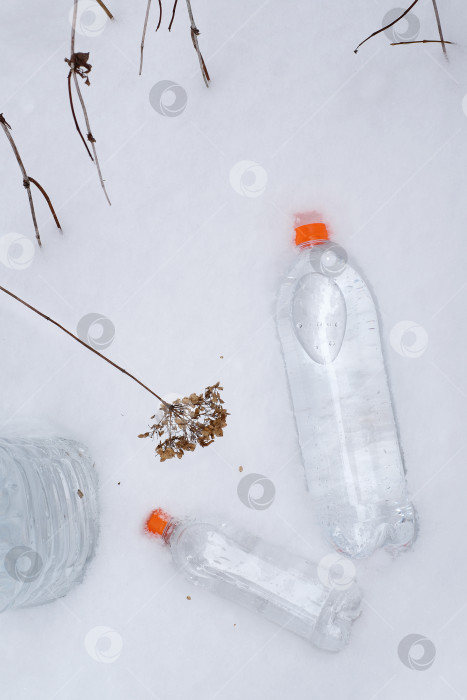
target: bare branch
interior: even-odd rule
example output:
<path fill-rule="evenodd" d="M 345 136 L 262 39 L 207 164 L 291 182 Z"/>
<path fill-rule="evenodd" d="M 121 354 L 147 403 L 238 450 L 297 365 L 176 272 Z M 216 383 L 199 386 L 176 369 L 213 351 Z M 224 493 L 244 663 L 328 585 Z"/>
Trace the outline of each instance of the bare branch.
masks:
<path fill-rule="evenodd" d="M 159 1 L 159 20 L 155 31 L 157 32 L 160 27 L 162 19 L 162 2 L 161 0 L 157 0 Z"/>
<path fill-rule="evenodd" d="M 418 0 L 414 0 L 414 1 L 400 16 L 390 23 L 378 30 L 374 32 L 365 39 L 358 45 L 354 51 L 354 53 L 357 53 L 359 48 L 370 39 L 375 36 L 389 28 L 401 20 L 404 16 L 408 14 L 413 7 L 417 4 Z"/>
<path fill-rule="evenodd" d="M 115 18 L 113 16 L 102 0 L 96 0 L 99 5 L 104 11 L 111 20 Z"/>
<path fill-rule="evenodd" d="M 111 205 L 105 186 L 99 162 L 95 145 L 96 141 L 92 133 L 87 112 L 78 82 L 78 76 L 84 80 L 86 85 L 90 85 L 88 75 L 93 67 L 88 63 L 89 53 L 75 52 L 76 26 L 77 18 L 78 0 L 74 0 L 72 25 L 71 32 L 71 54 L 69 59 L 65 58 L 65 62 L 69 65 L 70 69 L 68 76 L 68 90 L 71 110 L 75 125 L 90 157 L 95 162 L 101 186 L 109 205 Z M 74 82 L 76 90 L 81 106 L 87 129 L 87 139 L 90 144 L 94 157 L 94 159 L 91 154 L 89 148 L 79 127 L 74 108 L 71 90 L 71 75 L 73 75 Z"/>
<path fill-rule="evenodd" d="M 36 308 L 19 297 L 4 287 L 0 286 L 0 290 L 25 306 L 44 319 L 50 322 L 83 346 L 117 369 L 130 378 L 155 397 L 168 409 L 172 409 L 172 405 L 167 402 L 138 379 L 136 377 L 89 345 L 60 324 L 40 311 Z"/>
<path fill-rule="evenodd" d="M 144 45 L 147 28 L 148 22 L 151 3 L 151 0 L 148 0 L 147 5 L 142 37 L 140 50 L 141 48 L 139 76 L 142 74 L 143 62 Z"/>
<path fill-rule="evenodd" d="M 23 177 L 23 185 L 27 192 L 36 238 L 39 246 L 42 245 L 39 231 L 32 196 L 30 189 L 30 181 L 20 156 L 13 138 L 10 132 L 12 127 L 7 123 L 2 114 L 0 116 L 0 123 L 15 155 Z"/>
<path fill-rule="evenodd" d="M 31 213 L 37 241 L 40 248 L 42 245 L 34 207 L 32 195 L 30 188 L 30 181 L 27 175 L 23 180 L 23 185 L 27 191 L 28 199 L 30 206 Z"/>
<path fill-rule="evenodd" d="M 77 16 L 78 4 L 78 0 L 74 0 L 73 13 L 71 32 L 71 43 L 70 56 L 73 56 L 75 53 L 75 46 L 76 30 Z"/>
<path fill-rule="evenodd" d="M 140 59 L 140 64 L 139 75 L 142 75 L 143 62 L 144 46 L 147 29 L 150 10 L 151 0 L 148 0 L 146 11 L 145 20 L 144 24 L 140 49 L 141 50 Z M 158 0 L 159 8 L 159 18 L 157 26 L 155 31 L 157 32 L 160 27 L 162 19 L 162 4 L 161 0 Z"/>
<path fill-rule="evenodd" d="M 127 376 L 161 402 L 160 415 L 156 421 L 151 425 L 148 431 L 137 437 L 142 438 L 151 437 L 159 440 L 155 451 L 161 462 L 176 457 L 180 459 L 186 452 L 194 451 L 197 445 L 207 447 L 218 437 L 223 436 L 223 429 L 227 423 L 228 411 L 223 407 L 224 402 L 220 395 L 222 388 L 219 383 L 207 387 L 202 394 L 192 394 L 171 404 L 166 401 L 132 374 L 89 345 L 59 323 L 46 315 L 4 287 L 0 286 L 0 291 L 14 299 L 44 319 L 50 322 L 77 342 Z M 156 419 L 156 415 L 152 415 L 151 420 Z"/>
<path fill-rule="evenodd" d="M 448 59 L 447 52 L 445 44 L 448 43 L 452 43 L 450 42 L 445 42 L 442 29 L 436 0 L 432 0 L 435 14 L 440 38 L 440 42 L 442 45 L 443 52 L 445 56 L 446 59 Z"/>
<path fill-rule="evenodd" d="M 176 7 L 177 9 L 178 0 L 175 0 L 173 7 L 171 20 L 169 25 L 168 30 L 171 31 L 172 25 L 175 17 Z"/>
<path fill-rule="evenodd" d="M 418 40 L 414 41 L 406 41 L 394 42 L 390 44 L 392 46 L 408 44 L 416 44 L 437 43 L 443 43 L 439 40 Z M 445 39 L 444 43 L 454 45 L 455 43 L 456 42 L 446 41 Z"/>
<path fill-rule="evenodd" d="M 92 161 L 94 161 L 93 157 L 85 140 L 80 128 L 76 115 L 74 108 L 73 99 L 72 100 L 71 80 L 72 70 L 69 71 L 68 78 L 68 87 L 69 101 L 75 126 L 86 149 L 88 154 Z"/>
<path fill-rule="evenodd" d="M 190 20 L 191 30 L 191 36 L 193 44 L 199 60 L 201 71 L 206 87 L 210 87 L 209 86 L 210 77 L 206 66 L 200 50 L 198 41 L 198 37 L 200 33 L 196 26 L 193 15 L 190 0 L 186 0 L 188 12 Z"/>
<path fill-rule="evenodd" d="M 110 206 L 111 203 L 106 190 L 99 162 L 95 145 L 96 141 L 92 134 L 89 120 L 87 112 L 83 98 L 80 89 L 78 82 L 76 70 L 73 70 L 73 75 L 75 86 L 81 105 L 87 129 L 87 138 L 91 145 L 98 174 L 100 182 L 106 198 Z"/>
<path fill-rule="evenodd" d="M 62 232 L 61 226 L 51 201 L 47 193 L 44 188 L 40 184 L 40 183 L 31 176 L 29 176 L 29 180 L 36 186 L 44 197 L 48 205 L 53 217 L 57 227 Z"/>
<path fill-rule="evenodd" d="M 45 198 L 54 217 L 55 222 L 60 231 L 61 229 L 59 222 L 50 199 L 46 192 L 38 182 L 33 178 L 28 176 L 16 145 L 11 133 L 11 127 L 1 113 L 0 116 L 0 124 L 11 146 L 21 171 L 23 179 L 23 185 L 27 192 L 36 238 L 39 246 L 42 245 L 37 221 L 30 185 L 31 181 L 35 184 L 41 192 Z"/>

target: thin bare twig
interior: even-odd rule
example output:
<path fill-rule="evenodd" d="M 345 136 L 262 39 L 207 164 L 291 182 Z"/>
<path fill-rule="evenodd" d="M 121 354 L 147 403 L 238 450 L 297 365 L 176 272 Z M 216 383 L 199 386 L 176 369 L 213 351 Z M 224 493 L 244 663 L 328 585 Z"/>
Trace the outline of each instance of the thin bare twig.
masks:
<path fill-rule="evenodd" d="M 171 31 L 172 25 L 175 17 L 176 7 L 177 9 L 178 0 L 175 0 L 173 7 L 171 20 L 169 25 L 168 30 Z"/>
<path fill-rule="evenodd" d="M 389 28 L 401 20 L 404 16 L 408 14 L 413 7 L 417 4 L 418 0 L 414 0 L 414 2 L 398 17 L 393 21 L 380 29 L 372 33 L 359 44 L 354 51 L 354 53 L 357 53 L 359 48 L 370 39 L 375 36 Z"/>
<path fill-rule="evenodd" d="M 200 33 L 196 26 L 193 15 L 191 5 L 191 0 L 186 0 L 188 12 L 190 20 L 191 30 L 191 36 L 194 48 L 198 56 L 201 71 L 206 87 L 210 87 L 209 86 L 210 77 L 206 66 L 200 50 L 198 41 L 198 37 Z"/>
<path fill-rule="evenodd" d="M 162 19 L 162 1 L 160 0 L 158 0 L 159 4 L 159 20 L 155 31 L 157 32 L 160 27 Z"/>
<path fill-rule="evenodd" d="M 407 44 L 416 44 L 437 43 L 443 43 L 439 40 L 418 40 L 414 41 L 406 41 L 394 42 L 389 45 L 393 46 Z M 446 41 L 445 39 L 444 43 L 454 45 L 455 43 L 456 42 Z"/>
<path fill-rule="evenodd" d="M 144 46 L 147 29 L 150 10 L 151 0 L 148 0 L 142 36 L 140 48 L 140 64 L 139 75 L 142 75 L 143 62 Z M 155 31 L 157 32 L 160 27 L 162 19 L 162 5 L 161 0 L 159 0 L 159 18 L 157 26 Z"/>
<path fill-rule="evenodd" d="M 94 160 L 92 155 L 82 133 L 78 122 L 74 108 L 73 100 L 72 96 L 71 83 L 72 70 L 69 71 L 68 78 L 68 87 L 69 101 L 75 126 L 86 149 L 88 154 L 92 161 Z"/>
<path fill-rule="evenodd" d="M 157 419 L 146 433 L 138 435 L 139 438 L 157 437 L 159 442 L 156 448 L 156 452 L 162 461 L 176 457 L 181 458 L 186 451 L 194 451 L 196 444 L 206 448 L 218 437 L 223 436 L 223 429 L 227 424 L 228 411 L 223 406 L 224 402 L 220 395 L 222 388 L 218 382 L 212 386 L 207 386 L 203 394 L 191 394 L 170 404 L 136 377 L 91 346 L 56 321 L 49 317 L 1 285 L 0 290 L 45 320 L 50 322 L 81 345 L 127 376 L 161 402 L 160 411 L 161 415 L 156 419 L 156 415 L 151 415 L 151 420 Z"/>
<path fill-rule="evenodd" d="M 75 86 L 81 105 L 87 129 L 87 138 L 91 145 L 98 174 L 101 185 L 109 205 L 111 205 L 111 203 L 106 190 L 102 174 L 99 162 L 95 145 L 96 141 L 92 134 L 88 115 L 78 82 L 76 70 L 73 70 L 73 75 Z"/>
<path fill-rule="evenodd" d="M 72 25 L 71 32 L 71 54 L 69 59 L 65 58 L 65 62 L 69 65 L 70 69 L 68 76 L 68 88 L 71 111 L 75 125 L 90 157 L 95 162 L 101 186 L 103 190 L 108 203 L 111 205 L 105 186 L 99 162 L 95 145 L 96 141 L 92 133 L 88 116 L 83 97 L 78 82 L 78 76 L 84 80 L 86 85 L 90 85 L 88 75 L 93 67 L 88 63 L 89 53 L 76 53 L 75 48 L 76 28 L 78 4 L 78 0 L 74 0 Z M 71 75 L 73 76 L 75 87 L 81 106 L 87 130 L 87 139 L 91 146 L 94 158 L 92 156 L 78 124 L 73 104 L 71 89 Z"/>
<path fill-rule="evenodd" d="M 153 391 L 136 377 L 89 345 L 60 324 L 40 311 L 36 308 L 19 297 L 4 287 L 0 286 L 0 290 L 31 310 L 44 319 L 50 322 L 83 346 L 117 369 L 130 378 L 155 397 L 168 409 L 172 410 L 173 406 L 160 397 L 157 393 Z"/>
<path fill-rule="evenodd" d="M 448 60 L 447 52 L 445 44 L 448 43 L 452 43 L 450 42 L 445 42 L 443 35 L 440 19 L 436 0 L 432 0 L 435 14 L 440 38 L 440 42 L 442 45 L 443 52 L 445 56 L 446 59 Z"/>
<path fill-rule="evenodd" d="M 61 227 L 50 199 L 43 187 L 33 178 L 28 175 L 25 168 L 11 133 L 11 127 L 1 113 L 0 115 L 0 123 L 14 153 L 23 177 L 23 185 L 27 192 L 36 238 L 39 246 L 42 245 L 36 216 L 30 184 L 31 182 L 36 185 L 46 200 L 53 215 L 56 224 L 61 232 Z"/>
<path fill-rule="evenodd" d="M 180 459 L 185 453 L 194 451 L 197 445 L 207 447 L 218 437 L 223 436 L 223 429 L 227 424 L 228 411 L 223 406 L 224 402 L 220 395 L 222 388 L 218 382 L 212 386 L 206 387 L 204 394 L 191 394 L 170 404 L 136 377 L 82 340 L 59 323 L 46 315 L 1 285 L 0 290 L 58 328 L 87 349 L 127 376 L 161 402 L 160 411 L 160 416 L 156 419 L 156 415 L 151 415 L 151 420 L 156 420 L 145 433 L 138 435 L 139 438 L 158 437 L 158 443 L 156 451 L 162 461 L 176 457 Z"/>
<path fill-rule="evenodd" d="M 74 0 L 73 13 L 71 32 L 71 44 L 70 57 L 75 53 L 75 46 L 76 28 L 77 18 L 78 4 L 78 0 Z"/>
<path fill-rule="evenodd" d="M 139 75 L 142 75 L 143 61 L 144 45 L 147 28 L 148 22 L 151 3 L 151 0 L 148 0 L 147 5 L 142 37 L 140 49 L 141 50 L 140 59 L 140 64 Z"/>
<path fill-rule="evenodd" d="M 53 217 L 57 227 L 62 232 L 61 226 L 53 206 L 51 201 L 47 193 L 44 188 L 40 184 L 40 183 L 31 176 L 29 176 L 29 180 L 37 187 L 45 199 L 48 205 Z"/>
<path fill-rule="evenodd" d="M 97 0 L 97 2 L 102 9 L 104 10 L 107 15 L 111 20 L 115 18 L 113 16 L 102 0 Z"/>

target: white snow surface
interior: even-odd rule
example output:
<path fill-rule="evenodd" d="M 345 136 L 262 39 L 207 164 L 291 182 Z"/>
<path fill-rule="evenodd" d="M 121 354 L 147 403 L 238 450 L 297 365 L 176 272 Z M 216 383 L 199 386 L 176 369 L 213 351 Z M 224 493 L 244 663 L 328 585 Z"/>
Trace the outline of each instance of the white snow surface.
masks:
<path fill-rule="evenodd" d="M 165 2 L 162 26 L 156 35 L 157 3 L 152 3 L 143 75 L 138 77 L 140 36 L 147 3 L 107 0 L 117 19 L 107 22 L 94 1 L 86 1 L 76 49 L 91 52 L 91 87 L 82 86 L 112 206 L 108 206 L 70 115 L 66 84 L 71 2 L 3 1 L 0 7 L 2 51 L 0 109 L 11 126 L 28 172 L 45 186 L 57 208 L 64 232 L 60 236 L 38 191 L 33 191 L 44 247 L 38 250 L 19 168 L 1 132 L 0 282 L 75 332 L 80 318 L 93 311 L 112 320 L 116 336 L 104 352 L 164 396 L 192 393 L 220 379 L 230 415 L 224 438 L 179 460 L 158 463 L 150 440 L 137 440 L 159 403 L 136 384 L 7 296 L 0 294 L 1 434 L 40 420 L 47 431 L 78 439 L 90 446 L 100 477 L 101 533 L 97 553 L 82 584 L 63 599 L 46 606 L 5 612 L 0 621 L 0 695 L 3 700 L 169 700 L 306 699 L 335 700 L 446 699 L 466 697 L 467 561 L 465 551 L 467 477 L 465 427 L 467 380 L 465 369 L 467 106 L 467 10 L 463 0 L 437 0 L 450 57 L 447 63 L 438 44 L 395 45 L 382 33 L 353 54 L 356 44 L 381 25 L 392 0 L 366 2 L 192 1 L 200 43 L 213 82 L 205 88 L 191 42 L 186 4 L 180 1 L 171 34 L 167 30 L 172 7 Z M 293 257 L 293 222 L 296 211 L 319 210 L 333 237 L 356 262 L 377 298 L 382 324 L 382 336 L 411 494 L 419 514 L 420 532 L 413 550 L 394 560 L 383 552 L 354 565 L 366 599 L 347 649 L 332 656 L 271 623 L 187 583 L 174 569 L 168 549 L 142 533 L 145 516 L 158 505 L 177 516 L 200 514 L 229 521 L 317 562 L 328 553 L 309 504 L 274 317 L 276 293 Z M 262 510 L 246 507 L 236 492 L 241 479 L 252 472 L 267 476 L 277 489 L 271 506 Z M 157 113 L 148 99 L 154 84 L 170 79 L 186 91 L 187 106 L 176 118 Z M 399 642 L 412 633 L 428 638 L 437 650 L 433 664 L 421 671 L 408 668 L 398 657 Z M 432 2 L 421 0 L 413 11 L 420 24 L 419 39 L 438 38 Z"/>

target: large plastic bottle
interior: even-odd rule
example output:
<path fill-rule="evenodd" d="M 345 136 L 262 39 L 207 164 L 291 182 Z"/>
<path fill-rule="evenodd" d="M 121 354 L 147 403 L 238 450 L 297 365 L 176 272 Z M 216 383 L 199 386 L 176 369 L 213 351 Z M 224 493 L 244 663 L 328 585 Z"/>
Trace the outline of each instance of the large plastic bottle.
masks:
<path fill-rule="evenodd" d="M 85 568 L 94 553 L 98 532 L 97 476 L 90 456 L 85 447 L 71 440 L 55 438 L 16 439 L 0 439 L 0 610 L 41 604 L 65 595 L 83 576 Z"/>
<path fill-rule="evenodd" d="M 337 651 L 344 647 L 349 640 L 351 623 L 360 613 L 361 594 L 359 589 L 351 579 L 340 589 L 332 585 L 330 577 L 322 574 L 317 566 L 278 547 L 246 533 L 237 532 L 230 534 L 226 529 L 207 522 L 174 519 L 159 508 L 152 513 L 147 522 L 148 531 L 161 537 L 170 546 L 174 562 L 187 579 L 243 606 L 261 614 L 268 619 L 305 638 L 321 648 L 330 651 Z"/>
<path fill-rule="evenodd" d="M 415 513 L 407 494 L 405 473 L 386 375 L 380 339 L 378 317 L 370 291 L 358 272 L 348 263 L 345 251 L 329 241 L 325 224 L 316 223 L 299 226 L 296 230 L 297 258 L 279 291 L 277 321 L 294 409 L 299 441 L 309 490 L 313 499 L 315 512 L 329 541 L 340 551 L 351 557 L 366 557 L 382 545 L 394 552 L 409 547 L 415 536 Z"/>

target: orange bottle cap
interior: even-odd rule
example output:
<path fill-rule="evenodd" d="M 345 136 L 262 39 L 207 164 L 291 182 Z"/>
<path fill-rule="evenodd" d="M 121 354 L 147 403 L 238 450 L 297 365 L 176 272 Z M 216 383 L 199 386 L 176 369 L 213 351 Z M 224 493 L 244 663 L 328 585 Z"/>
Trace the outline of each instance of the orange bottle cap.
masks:
<path fill-rule="evenodd" d="M 146 528 L 150 533 L 162 536 L 167 526 L 171 519 L 172 519 L 170 515 L 160 508 L 158 508 L 152 512 L 146 523 Z"/>
<path fill-rule="evenodd" d="M 310 223 L 295 228 L 296 235 L 295 240 L 296 245 L 310 245 L 314 242 L 319 243 L 330 239 L 329 237 L 325 223 Z"/>

